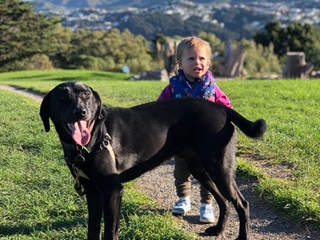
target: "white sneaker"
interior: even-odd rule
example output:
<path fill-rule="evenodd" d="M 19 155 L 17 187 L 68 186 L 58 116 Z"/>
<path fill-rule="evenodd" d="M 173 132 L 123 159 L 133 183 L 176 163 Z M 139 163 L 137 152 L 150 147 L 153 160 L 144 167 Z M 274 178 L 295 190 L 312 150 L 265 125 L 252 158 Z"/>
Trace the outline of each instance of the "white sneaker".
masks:
<path fill-rule="evenodd" d="M 201 204 L 200 209 L 200 222 L 205 223 L 213 223 L 215 219 L 214 214 L 214 208 L 210 205 L 212 204 Z"/>
<path fill-rule="evenodd" d="M 172 213 L 179 215 L 184 215 L 191 209 L 191 205 L 190 198 L 180 198 L 175 204 L 175 205 L 172 209 Z"/>

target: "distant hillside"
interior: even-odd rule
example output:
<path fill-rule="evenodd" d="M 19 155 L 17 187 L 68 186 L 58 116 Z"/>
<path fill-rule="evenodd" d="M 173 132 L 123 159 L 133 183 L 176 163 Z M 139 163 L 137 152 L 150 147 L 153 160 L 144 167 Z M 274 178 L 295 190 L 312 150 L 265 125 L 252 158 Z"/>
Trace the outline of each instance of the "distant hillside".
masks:
<path fill-rule="evenodd" d="M 69 9 L 80 8 L 88 8 L 86 7 L 95 8 L 108 8 L 113 9 L 111 8 L 132 7 L 143 7 L 157 4 L 160 2 L 157 0 L 150 0 L 146 1 L 134 0 L 37 0 L 36 2 L 36 6 L 38 9 L 41 8 L 50 8 L 48 9 L 57 8 L 61 8 L 61 7 Z"/>
<path fill-rule="evenodd" d="M 106 2 L 110 3 L 114 1 L 100 0 L 51 0 L 35 0 L 36 4 L 35 5 L 37 9 L 57 9 L 64 8 L 68 9 L 83 8 L 88 8 L 86 7 L 95 8 L 103 8 L 107 6 Z"/>
<path fill-rule="evenodd" d="M 35 0 L 36 4 L 35 5 L 37 9 L 54 9 L 65 8 L 69 9 L 82 8 L 88 8 L 86 7 L 95 8 L 107 8 L 112 9 L 124 7 L 148 7 L 153 5 L 162 4 L 157 0 L 148 0 L 144 1 L 138 0 Z M 195 2 L 203 3 L 208 2 L 212 2 L 209 0 L 196 0 Z M 171 2 L 174 0 L 168 0 L 165 2 Z"/>

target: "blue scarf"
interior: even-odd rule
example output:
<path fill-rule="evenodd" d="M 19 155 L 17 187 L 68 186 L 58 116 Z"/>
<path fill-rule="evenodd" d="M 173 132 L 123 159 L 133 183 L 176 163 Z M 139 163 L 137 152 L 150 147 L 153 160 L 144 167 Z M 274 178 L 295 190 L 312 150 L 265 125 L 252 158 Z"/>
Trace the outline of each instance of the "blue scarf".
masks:
<path fill-rule="evenodd" d="M 193 84 L 187 81 L 187 79 L 184 74 L 182 70 L 178 70 L 178 74 L 170 79 L 170 83 L 172 86 L 172 97 L 175 98 L 191 97 L 196 98 L 203 98 L 211 101 L 215 101 L 215 93 L 214 89 L 215 81 L 214 77 L 212 75 L 211 71 L 208 70 L 205 74 L 201 79 L 199 78 L 195 79 Z M 190 85 L 192 84 L 193 86 Z"/>

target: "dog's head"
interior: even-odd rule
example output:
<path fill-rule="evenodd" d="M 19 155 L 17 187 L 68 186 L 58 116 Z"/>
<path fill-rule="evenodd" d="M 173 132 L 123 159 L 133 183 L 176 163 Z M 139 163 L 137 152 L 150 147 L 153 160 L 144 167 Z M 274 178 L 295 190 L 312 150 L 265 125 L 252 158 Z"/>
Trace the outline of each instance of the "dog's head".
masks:
<path fill-rule="evenodd" d="M 78 82 L 66 82 L 57 86 L 48 93 L 44 98 L 41 104 L 40 111 L 40 115 L 44 125 L 45 130 L 48 132 L 50 129 L 49 117 L 52 120 L 60 136 L 62 133 L 70 135 L 76 143 L 82 146 L 86 145 L 90 140 L 92 128 L 96 119 L 102 118 L 102 107 L 101 100 L 97 92 L 85 84 Z"/>

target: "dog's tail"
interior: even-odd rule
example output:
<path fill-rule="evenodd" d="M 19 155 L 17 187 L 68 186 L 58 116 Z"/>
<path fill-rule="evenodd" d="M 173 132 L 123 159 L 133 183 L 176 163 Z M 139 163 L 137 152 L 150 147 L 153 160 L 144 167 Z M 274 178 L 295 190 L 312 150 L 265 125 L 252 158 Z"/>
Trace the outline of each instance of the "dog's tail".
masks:
<path fill-rule="evenodd" d="M 266 130 L 267 126 L 267 125 L 264 119 L 260 119 L 254 122 L 248 120 L 241 115 L 235 111 L 229 108 L 227 110 L 227 115 L 229 120 L 234 123 L 237 127 L 239 127 L 242 132 L 249 137 L 254 138 L 259 138 L 263 136 Z"/>

